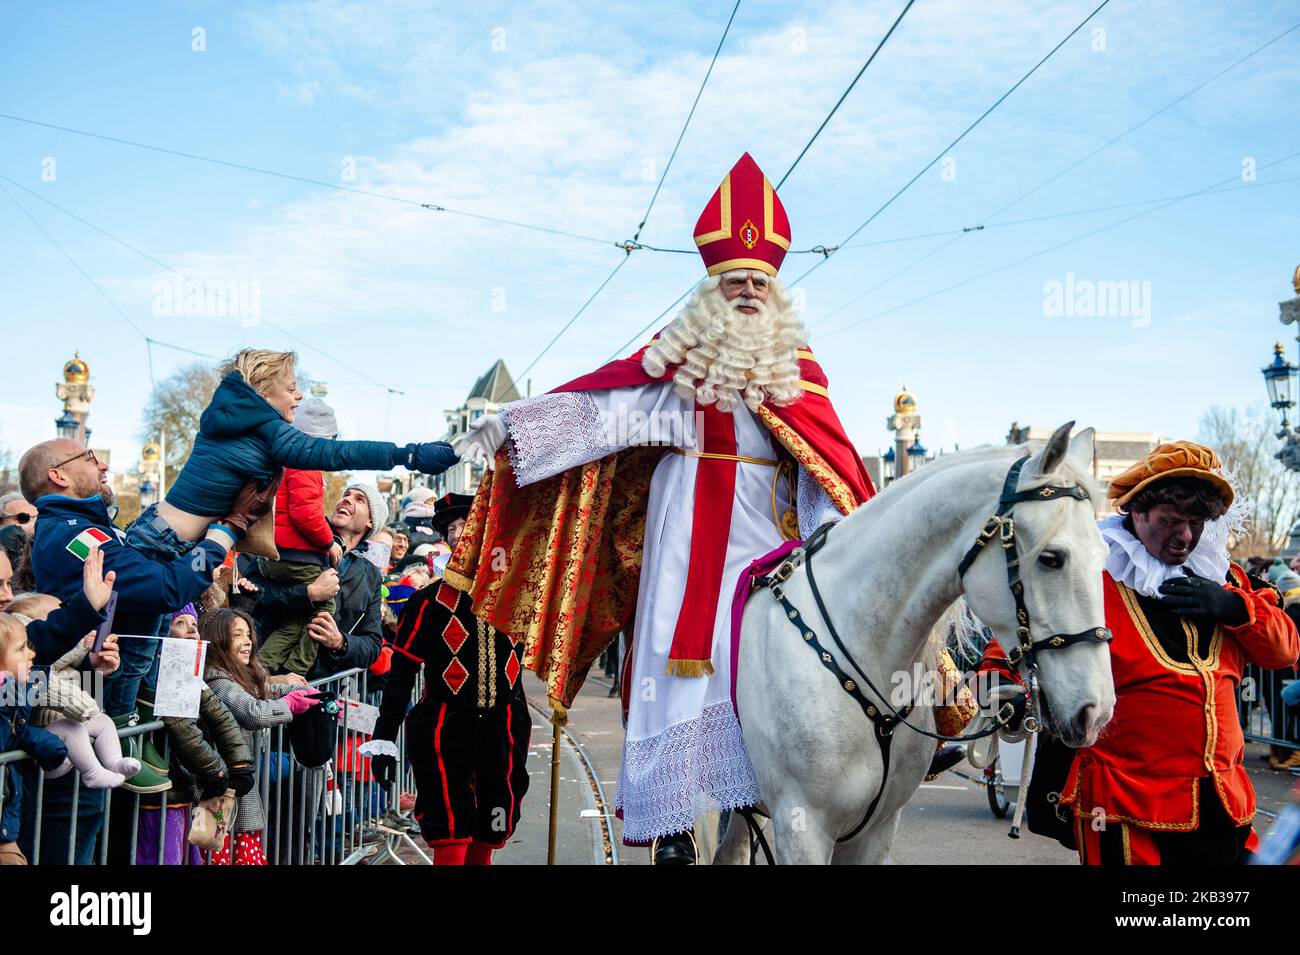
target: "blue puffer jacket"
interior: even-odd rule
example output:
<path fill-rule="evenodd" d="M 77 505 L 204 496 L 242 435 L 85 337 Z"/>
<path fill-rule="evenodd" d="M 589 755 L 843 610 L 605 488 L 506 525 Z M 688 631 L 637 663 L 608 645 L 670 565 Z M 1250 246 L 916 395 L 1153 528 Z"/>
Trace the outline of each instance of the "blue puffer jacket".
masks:
<path fill-rule="evenodd" d="M 119 599 L 112 630 L 119 634 L 149 635 L 156 632 L 162 614 L 171 612 L 198 598 L 212 584 L 213 572 L 224 561 L 226 550 L 214 541 L 200 540 L 186 557 L 162 565 L 123 543 L 121 532 L 112 524 L 105 505 L 99 494 L 80 499 L 50 493 L 33 501 L 38 511 L 30 560 L 38 591 L 58 597 L 70 611 L 93 612 L 83 596 L 83 563 L 72 541 L 91 534 L 102 538 L 103 570 L 116 572 L 115 590 Z M 51 664 L 98 622 L 83 617 L 81 622 L 62 621 L 69 627 L 87 625 L 78 633 L 73 630 L 51 640 L 49 626 L 27 630 L 37 655 L 36 664 Z"/>
<path fill-rule="evenodd" d="M 28 685 L 15 685 L 11 677 L 6 676 L 0 686 L 0 694 L 6 698 L 0 709 L 0 751 L 21 750 L 31 755 L 42 768 L 48 771 L 59 767 L 67 756 L 67 748 L 59 738 L 45 729 L 31 726 L 29 695 L 26 691 Z M 23 782 L 18 762 L 13 762 L 0 767 L 5 775 L 3 801 L 3 809 L 0 813 L 0 841 L 7 842 L 17 841 L 21 827 L 23 796 Z"/>
<path fill-rule="evenodd" d="M 270 403 L 245 382 L 239 372 L 232 372 L 223 379 L 200 418 L 200 426 L 190 455 L 182 471 L 166 495 L 167 502 L 188 513 L 220 518 L 228 513 L 239 491 L 252 478 L 264 484 L 280 466 L 323 471 L 356 470 L 387 470 L 402 462 L 404 452 L 391 442 L 363 441 L 340 441 L 309 436 L 291 426 Z"/>

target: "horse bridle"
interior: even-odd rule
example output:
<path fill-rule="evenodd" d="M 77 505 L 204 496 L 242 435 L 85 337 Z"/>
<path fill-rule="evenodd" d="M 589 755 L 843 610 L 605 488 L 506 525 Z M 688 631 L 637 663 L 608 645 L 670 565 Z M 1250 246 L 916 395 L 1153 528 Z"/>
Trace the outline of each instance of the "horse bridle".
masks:
<path fill-rule="evenodd" d="M 1015 605 L 1017 645 L 1007 655 L 1011 666 L 1018 669 L 1023 662 L 1030 676 L 1036 674 L 1038 653 L 1067 647 L 1082 642 L 1109 642 L 1112 638 L 1110 630 L 1103 626 L 1068 634 L 1057 634 L 1034 641 L 1021 576 L 1015 524 L 1011 512 L 1015 504 L 1036 501 L 1047 501 L 1067 497 L 1082 501 L 1090 498 L 1086 489 L 1079 485 L 1066 486 L 1048 485 L 1024 491 L 1016 490 L 1019 474 L 1028 458 L 1019 458 L 1011 467 L 1004 482 L 997 512 L 986 522 L 976 541 L 967 552 L 958 566 L 958 575 L 963 578 L 983 550 L 997 536 L 1005 553 L 1008 585 Z"/>
<path fill-rule="evenodd" d="M 869 823 L 888 784 L 890 744 L 894 728 L 900 723 L 925 736 L 944 742 L 970 742 L 994 734 L 1014 718 L 1016 710 L 1011 702 L 1003 703 L 989 729 L 967 736 L 954 737 L 931 732 L 908 722 L 914 703 L 895 710 L 844 645 L 830 617 L 813 574 L 812 557 L 823 546 L 833 524 L 827 523 L 818 528 L 801 549 L 796 549 L 769 576 L 755 578 L 755 585 L 769 588 L 807 644 L 815 650 L 822 665 L 834 675 L 841 688 L 856 701 L 874 727 L 883 762 L 882 781 L 862 820 L 847 834 L 835 840 L 840 844 L 853 838 Z M 1086 642 L 1110 642 L 1110 629 L 1101 626 L 1070 634 L 1057 634 L 1035 641 L 1025 600 L 1013 511 L 1015 504 L 1068 498 L 1086 501 L 1090 496 L 1084 486 L 1047 485 L 1024 491 L 1016 490 L 1019 476 L 1028 457 L 1018 458 L 1011 466 L 1004 481 L 997 508 L 959 564 L 958 575 L 963 578 L 976 559 L 996 537 L 1005 553 L 1008 585 L 1015 605 L 1018 643 L 1007 656 L 1012 668 L 1025 667 L 1027 678 L 1028 714 L 1032 714 L 1036 692 L 1037 654 Z M 889 712 L 885 713 L 862 693 L 857 682 L 838 665 L 833 654 L 823 648 L 815 631 L 808 626 L 781 587 L 802 563 L 807 572 L 809 584 L 820 614 L 838 650 Z M 1028 725 L 1033 716 L 1026 716 L 1026 729 L 1037 729 Z M 751 829 L 755 823 L 747 816 Z"/>

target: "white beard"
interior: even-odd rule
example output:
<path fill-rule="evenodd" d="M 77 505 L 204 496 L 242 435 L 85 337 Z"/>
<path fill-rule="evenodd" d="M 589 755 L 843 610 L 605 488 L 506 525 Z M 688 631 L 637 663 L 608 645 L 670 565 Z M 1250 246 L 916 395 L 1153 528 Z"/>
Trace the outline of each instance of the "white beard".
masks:
<path fill-rule="evenodd" d="M 671 366 L 678 366 L 673 377 L 674 393 L 728 414 L 742 403 L 756 413 L 760 404 L 790 405 L 802 396 L 797 351 L 807 338 L 791 302 L 775 279 L 770 280 L 767 302 L 741 297 L 727 301 L 721 291 L 721 277 L 712 277 L 701 282 L 686 305 L 643 356 L 642 369 L 657 379 Z M 744 304 L 759 309 L 753 316 L 738 310 Z"/>

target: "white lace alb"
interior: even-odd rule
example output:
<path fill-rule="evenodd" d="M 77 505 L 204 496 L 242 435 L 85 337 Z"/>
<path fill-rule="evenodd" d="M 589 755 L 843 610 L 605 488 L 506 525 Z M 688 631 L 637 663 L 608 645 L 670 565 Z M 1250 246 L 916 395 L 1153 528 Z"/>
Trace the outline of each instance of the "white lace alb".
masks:
<path fill-rule="evenodd" d="M 806 540 L 822 523 L 839 520 L 843 516 L 817 480 L 804 467 L 799 467 L 796 496 L 796 511 L 799 523 L 801 537 Z"/>
<path fill-rule="evenodd" d="M 615 803 L 623 814 L 623 838 L 630 843 L 649 843 L 653 838 L 691 829 L 698 812 L 719 808 L 730 809 L 753 805 L 760 800 L 757 778 L 744 747 L 739 724 L 730 700 L 704 707 L 701 717 L 670 725 L 661 733 L 648 739 L 626 742 Z"/>
<path fill-rule="evenodd" d="M 524 486 L 603 457 L 615 450 L 596 401 L 586 392 L 562 392 L 547 394 L 510 403 L 502 408 L 500 414 L 507 427 L 509 453 L 517 484 Z"/>

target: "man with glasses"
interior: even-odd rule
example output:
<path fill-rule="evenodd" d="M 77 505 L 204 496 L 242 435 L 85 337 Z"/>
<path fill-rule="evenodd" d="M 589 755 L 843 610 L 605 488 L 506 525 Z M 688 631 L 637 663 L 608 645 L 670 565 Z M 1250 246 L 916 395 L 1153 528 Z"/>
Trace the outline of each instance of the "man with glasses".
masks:
<path fill-rule="evenodd" d="M 146 636 L 160 633 L 163 616 L 195 600 L 208 588 L 237 536 L 270 508 L 270 496 L 251 481 L 240 494 L 230 514 L 215 524 L 184 558 L 160 564 L 125 544 L 124 534 L 113 524 L 109 509 L 114 500 L 105 462 L 98 461 L 93 451 L 69 439 L 57 439 L 32 446 L 19 461 L 21 495 L 37 509 L 31 560 L 37 589 L 68 602 L 82 589 L 83 565 L 94 545 L 100 548 L 105 573 L 113 572 L 118 600 L 113 627 L 114 633 Z M 152 668 L 159 645 L 155 640 L 127 639 L 120 642 L 120 669 L 105 680 L 103 710 L 113 718 L 134 713 L 137 695 Z M 46 781 L 42 855 L 43 859 L 67 859 L 72 784 L 66 779 Z M 102 795 L 81 792 L 75 861 L 89 864 L 101 823 Z M 36 664 L 54 662 L 38 658 Z"/>
<path fill-rule="evenodd" d="M 37 514 L 36 508 L 24 498 L 20 492 L 12 492 L 0 496 L 0 527 L 15 525 L 21 526 L 30 537 L 34 532 L 34 525 Z"/>

